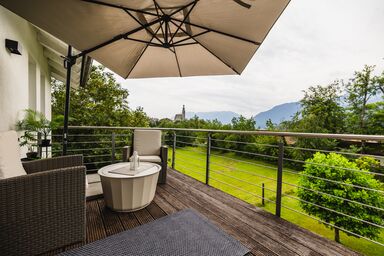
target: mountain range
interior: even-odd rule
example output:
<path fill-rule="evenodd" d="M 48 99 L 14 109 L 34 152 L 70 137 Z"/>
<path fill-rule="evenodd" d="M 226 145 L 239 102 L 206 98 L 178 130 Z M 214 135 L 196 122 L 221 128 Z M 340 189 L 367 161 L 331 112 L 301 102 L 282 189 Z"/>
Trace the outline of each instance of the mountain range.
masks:
<path fill-rule="evenodd" d="M 267 120 L 270 119 L 273 123 L 278 124 L 284 121 L 290 120 L 300 109 L 302 105 L 298 102 L 292 102 L 290 103 L 286 103 L 275 106 L 268 110 L 263 112 L 258 113 L 254 118 L 256 122 L 256 126 L 257 126 L 263 129 L 266 125 Z"/>
<path fill-rule="evenodd" d="M 275 106 L 267 111 L 261 112 L 254 116 L 255 121 L 257 126 L 263 129 L 265 126 L 267 120 L 271 119 L 273 123 L 279 123 L 285 120 L 290 120 L 295 113 L 300 109 L 300 102 L 293 102 L 291 103 L 286 103 Z M 188 119 L 197 116 L 202 119 L 207 120 L 211 120 L 218 119 L 221 123 L 226 124 L 231 123 L 232 118 L 241 116 L 240 114 L 230 111 L 213 111 L 211 112 L 186 112 L 186 118 Z"/>
<path fill-rule="evenodd" d="M 300 109 L 301 107 L 299 102 L 290 102 L 277 105 L 268 110 L 261 112 L 257 114 L 253 117 L 256 122 L 256 126 L 262 129 L 266 128 L 266 122 L 269 118 L 273 123 L 278 124 L 284 121 L 290 120 Z M 191 118 L 195 116 L 195 115 L 202 119 L 208 120 L 212 120 L 216 119 L 225 124 L 231 123 L 232 118 L 241 116 L 240 114 L 230 111 L 214 111 L 210 112 L 186 112 L 186 118 Z M 377 102 L 382 100 L 382 94 L 372 97 L 369 101 L 369 103 Z M 342 99 L 345 101 L 345 98 Z"/>

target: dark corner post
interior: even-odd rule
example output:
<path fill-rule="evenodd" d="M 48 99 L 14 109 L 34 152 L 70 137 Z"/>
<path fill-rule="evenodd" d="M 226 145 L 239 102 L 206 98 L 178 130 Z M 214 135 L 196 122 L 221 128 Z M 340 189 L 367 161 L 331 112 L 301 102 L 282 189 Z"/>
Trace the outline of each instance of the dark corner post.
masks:
<path fill-rule="evenodd" d="M 64 66 L 67 70 L 66 77 L 65 103 L 64 116 L 63 137 L 63 150 L 62 154 L 65 155 L 67 154 L 68 134 L 68 124 L 69 114 L 70 96 L 71 76 L 72 65 L 73 65 L 75 60 L 72 55 L 72 48 L 69 44 L 68 49 L 68 51 L 67 56 L 64 61 Z"/>
<path fill-rule="evenodd" d="M 279 217 L 281 216 L 281 211 L 282 191 L 282 182 L 283 170 L 284 150 L 284 137 L 281 137 L 278 145 L 279 147 L 278 156 L 278 160 L 277 179 L 276 200 L 276 208 L 275 215 Z"/>
<path fill-rule="evenodd" d="M 208 133 L 207 136 L 207 144 L 206 161 L 206 182 L 205 180 L 206 185 L 209 185 L 209 179 L 210 163 L 211 147 L 211 133 Z"/>
<path fill-rule="evenodd" d="M 176 137 L 176 133 L 174 130 L 173 135 L 173 139 L 172 154 L 172 169 L 175 169 L 175 156 L 176 152 L 175 154 L 176 150 L 176 141 L 177 135 Z"/>

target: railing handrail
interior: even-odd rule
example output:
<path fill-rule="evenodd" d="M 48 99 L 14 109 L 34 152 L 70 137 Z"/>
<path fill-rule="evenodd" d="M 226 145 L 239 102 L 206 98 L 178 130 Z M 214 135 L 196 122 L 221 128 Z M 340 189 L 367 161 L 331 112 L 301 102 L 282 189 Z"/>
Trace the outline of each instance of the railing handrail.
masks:
<path fill-rule="evenodd" d="M 133 130 L 137 129 L 150 130 L 178 131 L 200 132 L 207 133 L 223 133 L 245 135 L 259 135 L 281 137 L 293 137 L 316 138 L 331 139 L 350 140 L 373 141 L 384 141 L 384 135 L 374 135 L 352 134 L 341 134 L 319 133 L 314 133 L 292 132 L 285 132 L 262 130 L 247 131 L 239 130 L 226 130 L 204 129 L 178 128 L 171 128 L 149 127 L 125 127 L 103 126 L 69 126 L 70 129 L 94 129 L 117 130 Z"/>

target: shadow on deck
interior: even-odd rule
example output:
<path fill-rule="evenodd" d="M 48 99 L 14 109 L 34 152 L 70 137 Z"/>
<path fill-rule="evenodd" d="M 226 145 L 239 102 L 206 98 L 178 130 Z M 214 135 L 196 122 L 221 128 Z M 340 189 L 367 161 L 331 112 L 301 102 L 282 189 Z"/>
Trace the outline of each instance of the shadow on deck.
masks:
<path fill-rule="evenodd" d="M 341 255 L 360 255 L 343 246 L 279 218 L 274 215 L 225 193 L 201 183 L 174 170 L 169 170 L 167 184 L 158 186 L 154 201 L 146 208 L 133 213 L 117 213 L 106 208 L 103 199 L 96 199 L 87 202 L 87 243 L 130 229 L 186 208 L 192 208 L 204 215 L 212 222 L 251 250 L 253 255 L 330 255 L 334 256 Z M 79 246 L 73 245 L 49 254 L 53 254 Z"/>

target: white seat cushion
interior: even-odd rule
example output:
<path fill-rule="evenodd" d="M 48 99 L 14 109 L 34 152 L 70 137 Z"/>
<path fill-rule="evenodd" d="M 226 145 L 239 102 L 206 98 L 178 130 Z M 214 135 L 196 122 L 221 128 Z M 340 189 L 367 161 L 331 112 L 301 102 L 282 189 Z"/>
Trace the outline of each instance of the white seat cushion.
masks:
<path fill-rule="evenodd" d="M 141 162 L 147 162 L 156 163 L 160 163 L 162 162 L 160 157 L 158 156 L 139 156 Z"/>
<path fill-rule="evenodd" d="M 21 162 L 20 157 L 20 148 L 18 144 L 18 139 L 16 131 L 8 131 L 6 132 L 0 132 L 0 179 L 4 179 L 23 175 L 27 174 L 24 169 Z"/>
<path fill-rule="evenodd" d="M 139 156 L 145 155 L 144 156 L 160 155 L 161 141 L 161 131 L 159 130 L 135 130 L 134 133 L 134 141 L 133 143 L 134 151 L 138 151 Z"/>

